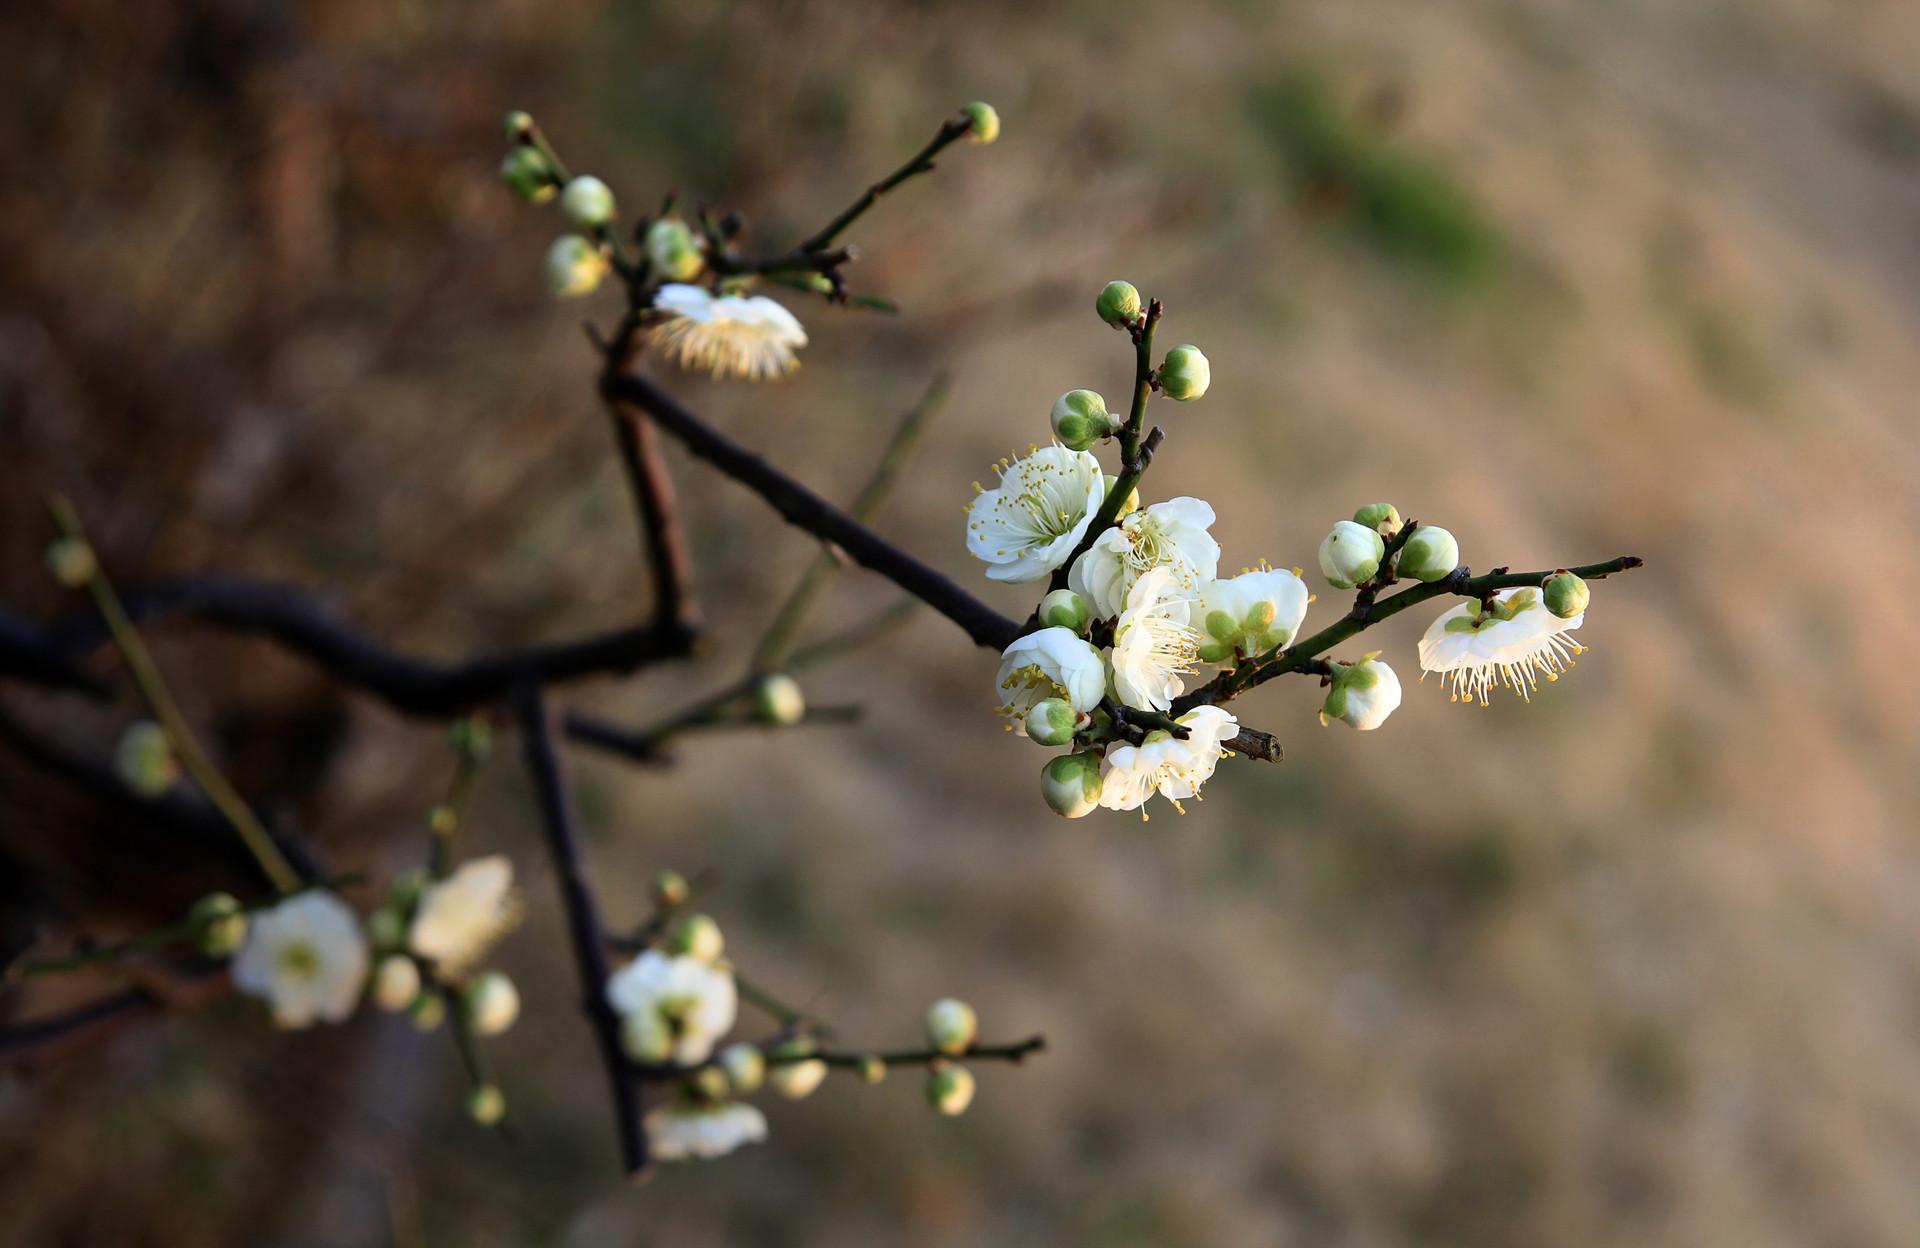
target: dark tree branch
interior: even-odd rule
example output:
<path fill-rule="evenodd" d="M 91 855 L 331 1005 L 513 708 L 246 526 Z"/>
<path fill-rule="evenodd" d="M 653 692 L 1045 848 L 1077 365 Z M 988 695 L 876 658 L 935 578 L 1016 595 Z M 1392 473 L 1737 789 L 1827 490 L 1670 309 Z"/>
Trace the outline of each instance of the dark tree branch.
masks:
<path fill-rule="evenodd" d="M 534 785 L 550 855 L 559 884 L 583 1000 L 581 1005 L 589 1020 L 608 1075 L 625 1172 L 630 1179 L 644 1176 L 649 1166 L 647 1143 L 641 1118 L 639 1092 L 621 1046 L 619 1019 L 605 996 L 609 973 L 603 942 L 605 930 L 587 874 L 582 848 L 576 833 L 570 799 L 554 744 L 552 719 L 537 684 L 525 684 L 515 692 L 515 706 L 523 730 L 526 761 Z"/>
<path fill-rule="evenodd" d="M 605 360 L 600 383 L 638 516 L 654 594 L 654 620 L 663 626 L 677 625 L 691 633 L 698 627 L 698 612 L 693 603 L 691 559 L 673 480 L 660 454 L 657 436 L 650 422 L 629 407 L 613 401 L 606 389 L 610 380 L 628 368 L 644 341 L 640 336 L 641 316 L 631 309 L 623 319 L 614 342 L 604 347 Z M 638 298 L 630 288 L 629 300 Z"/>
<path fill-rule="evenodd" d="M 106 687 L 78 667 L 73 656 L 58 646 L 48 634 L 31 623 L 4 611 L 0 611 L 0 674 L 25 678 L 50 687 L 75 690 L 103 697 L 107 691 Z"/>
<path fill-rule="evenodd" d="M 892 174 L 873 184 L 851 205 L 796 249 L 796 255 L 812 255 L 828 248 L 840 234 L 869 209 L 884 195 L 914 175 L 932 171 L 935 167 L 933 159 L 940 151 L 969 132 L 971 128 L 968 120 L 962 118 L 947 120 L 929 143 Z"/>

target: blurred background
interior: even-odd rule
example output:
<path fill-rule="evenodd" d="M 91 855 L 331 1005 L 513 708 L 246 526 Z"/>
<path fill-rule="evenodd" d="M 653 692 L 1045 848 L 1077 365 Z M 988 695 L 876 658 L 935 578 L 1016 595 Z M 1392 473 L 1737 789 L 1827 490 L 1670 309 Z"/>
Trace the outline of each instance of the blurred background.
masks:
<path fill-rule="evenodd" d="M 557 221 L 496 184 L 504 111 L 531 109 L 568 159 L 644 213 L 668 190 L 745 215 L 751 250 L 790 247 L 976 97 L 999 107 L 1000 142 L 956 149 L 855 227 L 854 288 L 898 299 L 898 318 L 784 296 L 812 335 L 799 375 L 758 389 L 654 371 L 718 425 L 842 500 L 936 369 L 951 370 L 952 400 L 879 526 L 1015 615 L 1032 596 L 986 583 L 964 552 L 958 510 L 994 458 L 1037 439 L 1061 390 L 1127 391 L 1131 353 L 1090 310 L 1102 282 L 1124 276 L 1167 303 L 1163 340 L 1201 345 L 1215 377 L 1204 401 L 1155 410 L 1169 432 L 1147 492 L 1209 498 L 1226 566 L 1308 564 L 1330 522 L 1377 498 L 1453 531 L 1476 569 L 1646 556 L 1646 571 L 1596 585 L 1579 669 L 1534 700 L 1465 712 L 1429 682 L 1376 734 L 1319 728 L 1309 682 L 1275 681 L 1234 709 L 1286 743 L 1283 765 L 1227 764 L 1192 814 L 1054 819 L 1036 793 L 1041 754 L 994 722 L 990 658 L 928 613 L 888 644 L 806 677 L 814 701 L 864 703 L 860 724 L 691 743 L 670 772 L 574 753 L 574 778 L 610 918 L 640 919 L 653 870 L 720 867 L 727 886 L 709 902 L 741 964 L 865 1044 L 909 1043 L 935 995 L 973 1000 L 991 1037 L 1047 1033 L 1051 1053 L 1022 1069 L 985 1066 L 968 1116 L 933 1117 L 912 1074 L 769 1105 L 770 1143 L 627 1188 L 513 743 L 482 775 L 467 846 L 514 855 L 532 906 L 500 957 L 527 997 L 522 1024 L 493 1046 L 520 1132 L 513 1145 L 468 1125 L 452 1044 L 385 1015 L 283 1036 L 239 1000 L 137 1026 L 62 1064 L 0 1075 L 0 1240 L 29 1245 L 1396 1245 L 1896 1245 L 1920 1241 L 1920 742 L 1912 601 L 1920 474 L 1920 12 L 1898 0 L 1480 0 L 1472 3 L 618 4 L 579 0 L 43 3 L 0 16 L 0 601 L 37 620 L 71 608 L 43 573 L 44 489 L 71 492 L 123 585 L 208 569 L 298 581 L 396 645 L 443 657 L 625 623 L 647 607 L 626 489 L 595 397 L 582 315 L 610 323 L 617 296 L 556 306 L 540 273 Z M 151 629 L 159 658 L 242 789 L 345 866 L 383 875 L 423 860 L 422 820 L 453 766 L 442 731 L 340 691 L 271 647 L 180 625 Z M 174 916 L 218 877 L 195 847 L 32 766 L 0 747 L 0 848 L 10 925 L 113 937 Z M 698 662 L 566 691 L 563 701 L 642 723 L 730 676 L 812 548 L 744 491 L 670 449 L 695 541 L 711 644 Z M 0 706 L 37 735 L 104 752 L 135 713 L 5 685 Z M 123 982 L 103 974 L 34 983 L 0 1010 L 57 1010 Z M 890 586 L 850 574 L 820 616 L 825 629 L 891 603 Z M 1424 620 L 1416 611 L 1370 635 L 1406 673 Z"/>

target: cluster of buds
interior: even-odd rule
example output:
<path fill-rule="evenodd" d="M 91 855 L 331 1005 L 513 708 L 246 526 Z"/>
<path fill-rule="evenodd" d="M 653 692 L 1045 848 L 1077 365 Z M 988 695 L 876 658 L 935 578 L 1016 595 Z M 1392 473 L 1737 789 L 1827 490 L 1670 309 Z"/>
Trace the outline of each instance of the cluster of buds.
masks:
<path fill-rule="evenodd" d="M 578 298 L 595 292 L 611 270 L 614 253 L 610 227 L 617 214 L 616 198 L 604 181 L 592 175 L 571 175 L 529 114 L 517 110 L 508 114 L 504 127 L 509 148 L 500 166 L 501 181 L 517 196 L 530 204 L 556 203 L 562 215 L 575 230 L 556 239 L 546 254 L 546 275 L 549 288 L 560 298 Z"/>

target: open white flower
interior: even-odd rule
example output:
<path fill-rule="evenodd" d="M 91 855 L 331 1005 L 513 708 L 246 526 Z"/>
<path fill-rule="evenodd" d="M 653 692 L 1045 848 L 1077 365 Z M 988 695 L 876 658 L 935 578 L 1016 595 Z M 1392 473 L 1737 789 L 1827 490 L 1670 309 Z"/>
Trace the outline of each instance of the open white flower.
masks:
<path fill-rule="evenodd" d="M 643 1016 L 648 1023 L 657 1023 L 671 1040 L 667 1055 L 682 1065 L 704 1062 L 715 1044 L 733 1027 L 737 1010 L 737 994 L 733 974 L 723 965 L 715 966 L 690 956 L 670 956 L 657 950 L 645 951 L 611 977 L 607 986 L 607 1000 L 623 1017 Z"/>
<path fill-rule="evenodd" d="M 1102 618 L 1115 618 L 1124 611 L 1134 583 L 1151 568 L 1170 568 L 1175 585 L 1193 592 L 1216 575 L 1220 547 L 1208 531 L 1216 516 L 1210 505 L 1196 498 L 1178 497 L 1149 506 L 1126 517 L 1119 525 L 1102 532 L 1069 571 L 1069 586 L 1084 597 Z"/>
<path fill-rule="evenodd" d="M 443 976 L 456 978 L 479 961 L 489 948 L 517 924 L 522 914 L 521 900 L 513 886 L 513 863 L 504 855 L 493 855 L 464 862 L 446 877 L 425 885 L 407 937 L 412 952 L 430 961 Z"/>
<path fill-rule="evenodd" d="M 654 341 L 666 357 L 687 369 L 707 371 L 719 378 L 736 377 L 755 381 L 780 376 L 797 368 L 796 350 L 807 345 L 808 338 L 800 322 L 781 304 L 766 296 L 716 295 L 702 287 L 670 282 L 659 289 L 653 307 L 668 316 L 654 330 Z"/>
<path fill-rule="evenodd" d="M 252 916 L 245 941 L 232 966 L 233 981 L 240 990 L 266 1002 L 277 1026 L 303 1029 L 318 1020 L 337 1023 L 352 1014 L 368 975 L 370 956 L 367 942 L 354 912 L 334 894 L 318 889 L 301 893 Z"/>
<path fill-rule="evenodd" d="M 1182 715 L 1176 721 L 1189 729 L 1189 737 L 1183 741 L 1164 731 L 1151 732 L 1140 746 L 1120 745 L 1107 750 L 1099 804 L 1107 809 L 1130 810 L 1141 808 L 1156 791 L 1182 810 L 1181 800 L 1198 797 L 1201 786 L 1210 779 L 1224 754 L 1223 743 L 1239 732 L 1236 717 L 1216 706 L 1206 705 Z"/>
<path fill-rule="evenodd" d="M 1106 484 L 1097 458 L 1089 452 L 1051 446 L 1034 450 L 1027 457 L 999 464 L 999 486 L 979 492 L 967 508 L 967 545 L 971 554 L 989 564 L 986 575 L 996 581 L 1020 583 L 1041 579 L 1068 560 L 1105 496 Z"/>
<path fill-rule="evenodd" d="M 768 1131 L 767 1122 L 760 1110 L 749 1104 L 734 1102 L 707 1104 L 684 1102 L 664 1105 L 649 1112 L 644 1121 L 652 1156 L 663 1161 L 710 1160 L 724 1156 L 746 1144 L 765 1141 Z"/>
<path fill-rule="evenodd" d="M 1022 734 L 1027 713 L 1039 702 L 1050 697 L 1064 700 L 1077 711 L 1086 712 L 1098 706 L 1107 689 L 1106 667 L 1098 651 L 1068 628 L 1058 626 L 1037 630 L 1018 639 L 1005 649 L 997 680 L 1003 712 Z"/>
<path fill-rule="evenodd" d="M 1115 692 L 1128 706 L 1164 712 L 1184 688 L 1181 676 L 1192 671 L 1199 634 L 1190 624 L 1194 600 L 1190 592 L 1175 585 L 1172 569 L 1162 565 L 1149 570 L 1134 583 L 1114 631 L 1112 659 Z"/>
<path fill-rule="evenodd" d="M 1504 685 L 1528 701 L 1540 681 L 1553 682 L 1586 648 L 1566 635 L 1583 624 L 1584 612 L 1562 620 L 1545 607 L 1540 590 L 1529 587 L 1497 592 L 1487 608 L 1474 598 L 1447 610 L 1432 623 L 1418 645 L 1423 678 L 1429 672 L 1443 675 L 1452 701 L 1476 701 L 1484 707 L 1496 685 Z"/>
<path fill-rule="evenodd" d="M 1213 580 L 1201 587 L 1194 619 L 1203 632 L 1197 655 L 1203 662 L 1231 664 L 1237 656 L 1249 657 L 1291 644 L 1303 623 L 1311 596 L 1304 582 L 1295 572 L 1264 567 L 1232 577 Z"/>

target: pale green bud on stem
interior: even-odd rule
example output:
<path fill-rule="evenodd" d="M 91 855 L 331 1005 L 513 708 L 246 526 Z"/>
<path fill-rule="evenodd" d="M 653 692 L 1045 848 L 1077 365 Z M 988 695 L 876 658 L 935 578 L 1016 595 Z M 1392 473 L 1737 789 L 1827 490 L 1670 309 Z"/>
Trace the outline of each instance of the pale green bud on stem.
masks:
<path fill-rule="evenodd" d="M 774 1091 L 790 1099 L 802 1099 L 812 1094 L 824 1080 L 828 1072 L 826 1064 L 816 1058 L 808 1060 L 792 1060 L 807 1057 L 817 1051 L 813 1041 L 806 1037 L 791 1037 L 777 1045 L 771 1056 L 782 1060 L 768 1062 L 767 1083 Z"/>
<path fill-rule="evenodd" d="M 1544 606 L 1557 618 L 1570 619 L 1586 612 L 1591 592 L 1586 582 L 1577 575 L 1563 570 L 1555 573 L 1544 580 L 1542 585 Z"/>
<path fill-rule="evenodd" d="M 1060 756 L 1052 760 L 1042 769 L 1042 796 L 1055 813 L 1067 818 L 1083 817 L 1097 808 L 1101 791 L 1100 759 L 1089 751 Z"/>
<path fill-rule="evenodd" d="M 116 768 L 123 782 L 142 798 L 156 798 L 170 790 L 180 777 L 180 768 L 165 730 L 156 722 L 143 720 L 133 724 L 123 734 L 116 749 Z"/>
<path fill-rule="evenodd" d="M 996 110 L 989 104 L 979 100 L 965 106 L 961 111 L 966 116 L 970 129 L 970 142 L 981 144 L 990 144 L 996 140 L 1000 132 L 1000 120 Z"/>
<path fill-rule="evenodd" d="M 549 288 L 555 296 L 565 298 L 584 297 L 597 289 L 609 271 L 610 263 L 602 250 L 587 239 L 578 235 L 567 235 L 555 240 L 547 253 L 546 271 Z"/>
<path fill-rule="evenodd" d="M 540 204 L 552 200 L 559 190 L 557 172 L 546 156 L 535 147 L 522 145 L 512 148 L 503 159 L 499 172 L 502 182 L 518 197 L 527 203 Z"/>
<path fill-rule="evenodd" d="M 1372 503 L 1359 508 L 1353 515 L 1354 522 L 1372 529 L 1384 537 L 1389 537 L 1397 533 L 1402 526 L 1402 519 L 1395 506 L 1389 503 Z"/>
<path fill-rule="evenodd" d="M 444 1002 L 438 993 L 430 992 L 423 992 L 414 998 L 411 1008 L 412 1022 L 416 1029 L 423 1032 L 430 1032 L 437 1029 L 444 1023 L 446 1012 Z"/>
<path fill-rule="evenodd" d="M 806 706 L 804 694 L 798 682 L 788 674 L 777 672 L 762 676 L 755 687 L 755 708 L 757 716 L 764 722 L 781 726 L 791 726 L 800 722 L 805 716 Z"/>
<path fill-rule="evenodd" d="M 1080 723 L 1081 715 L 1063 699 L 1049 698 L 1036 703 L 1025 719 L 1024 726 L 1028 737 L 1043 746 L 1060 747 L 1071 743 Z"/>
<path fill-rule="evenodd" d="M 392 954 L 381 959 L 375 969 L 370 995 L 375 1006 L 383 1011 L 398 1012 L 410 1009 L 420 995 L 422 982 L 417 965 L 412 958 L 403 954 Z"/>
<path fill-rule="evenodd" d="M 1329 583 L 1336 588 L 1350 589 L 1376 576 L 1385 553 L 1385 546 L 1379 532 L 1353 521 L 1339 521 L 1321 545 L 1318 554 L 1320 570 Z"/>
<path fill-rule="evenodd" d="M 744 1096 L 756 1092 L 763 1085 L 767 1072 L 767 1064 L 764 1056 L 758 1047 L 750 1043 L 741 1042 L 728 1046 L 719 1053 L 718 1060 L 734 1094 Z"/>
<path fill-rule="evenodd" d="M 76 537 L 62 537 L 51 542 L 45 552 L 46 565 L 57 582 L 65 588 L 75 589 L 85 586 L 97 572 L 97 560 L 91 547 L 84 539 Z"/>
<path fill-rule="evenodd" d="M 1119 430 L 1120 422 L 1108 409 L 1102 396 L 1093 391 L 1081 389 L 1067 392 L 1057 400 L 1051 411 L 1050 422 L 1053 433 L 1062 444 L 1074 451 L 1085 451 Z"/>
<path fill-rule="evenodd" d="M 366 925 L 369 941 L 376 951 L 398 948 L 403 942 L 405 934 L 404 918 L 389 907 L 383 906 L 377 908 L 368 916 Z"/>
<path fill-rule="evenodd" d="M 458 820 L 457 812 L 452 806 L 442 803 L 434 806 L 429 812 L 428 823 L 430 831 L 439 836 L 448 836 L 457 830 Z"/>
<path fill-rule="evenodd" d="M 468 1095 L 467 1108 L 469 1115 L 474 1122 L 483 1126 L 495 1126 L 504 1119 L 507 1107 L 504 1093 L 497 1085 L 488 1084 L 473 1088 Z"/>
<path fill-rule="evenodd" d="M 650 263 L 663 277 L 673 281 L 687 281 L 698 275 L 705 266 L 705 260 L 698 241 L 689 227 L 676 216 L 664 216 L 652 222 L 646 234 L 646 249 Z"/>
<path fill-rule="evenodd" d="M 1443 579 L 1460 565 L 1460 553 L 1456 539 L 1447 529 L 1431 526 L 1422 526 L 1415 529 L 1399 552 L 1396 568 L 1399 575 L 1429 583 Z"/>
<path fill-rule="evenodd" d="M 1198 348 L 1191 345 L 1181 345 L 1170 350 L 1155 376 L 1162 392 L 1168 397 L 1177 401 L 1188 401 L 1200 398 L 1206 393 L 1210 383 L 1210 364 Z"/>
<path fill-rule="evenodd" d="M 475 977 L 465 990 L 463 1002 L 467 1017 L 477 1035 L 489 1037 L 502 1034 L 513 1026 L 520 1014 L 521 1002 L 516 986 L 508 976 L 498 971 L 486 971 Z"/>
<path fill-rule="evenodd" d="M 1320 713 L 1323 725 L 1338 719 L 1359 731 L 1369 731 L 1379 727 L 1401 703 L 1402 691 L 1398 677 L 1388 665 L 1378 660 L 1377 652 L 1368 654 L 1355 664 L 1333 663 L 1330 690 Z"/>
<path fill-rule="evenodd" d="M 584 229 L 594 229 L 605 225 L 615 217 L 616 208 L 613 194 L 603 181 L 591 175 L 581 175 L 573 178 L 561 193 L 560 200 L 561 211 L 571 223 Z"/>
<path fill-rule="evenodd" d="M 977 1035 L 978 1026 L 977 1015 L 971 1006 L 965 1002 L 954 998 L 942 998 L 929 1007 L 925 1019 L 925 1029 L 929 1043 L 941 1052 L 951 1056 L 962 1054 L 970 1047 Z"/>
<path fill-rule="evenodd" d="M 680 956 L 687 956 L 708 964 L 716 962 L 724 952 L 724 938 L 718 923 L 706 914 L 692 914 L 681 919 L 673 925 L 666 942 L 667 952 Z"/>
<path fill-rule="evenodd" d="M 622 1050 L 630 1060 L 643 1065 L 656 1065 L 666 1060 L 672 1050 L 674 1041 L 670 1030 L 656 1010 L 644 1010 L 624 1016 L 619 1027 Z"/>
<path fill-rule="evenodd" d="M 1062 588 L 1048 593 L 1040 602 L 1037 613 L 1041 627 L 1066 627 L 1083 638 L 1088 634 L 1092 623 L 1091 607 L 1082 596 L 1070 589 Z"/>
<path fill-rule="evenodd" d="M 859 1057 L 855 1072 L 863 1082 L 873 1086 L 885 1080 L 888 1071 L 887 1063 L 876 1055 L 869 1054 Z"/>
<path fill-rule="evenodd" d="M 688 881 L 678 871 L 664 870 L 657 874 L 652 881 L 651 890 L 653 904 L 659 909 L 670 909 L 683 904 L 690 898 L 691 890 Z"/>
<path fill-rule="evenodd" d="M 228 893 L 216 892 L 199 899 L 188 913 L 189 922 L 194 926 L 196 944 L 204 955 L 215 958 L 229 956 L 243 943 L 248 927 L 248 918 L 238 900 Z"/>
<path fill-rule="evenodd" d="M 975 1079 L 969 1070 L 963 1066 L 943 1063 L 930 1070 L 926 1088 L 928 1103 L 942 1115 L 951 1117 L 963 1114 L 970 1105 L 976 1090 Z"/>
<path fill-rule="evenodd" d="M 1141 315 L 1143 304 L 1139 291 L 1130 283 L 1120 279 L 1106 283 L 1096 300 L 1096 310 L 1101 319 L 1114 328 L 1123 329 L 1136 325 Z"/>
<path fill-rule="evenodd" d="M 523 110 L 512 110 L 506 114 L 503 125 L 505 138 L 510 143 L 522 142 L 530 138 L 534 132 L 535 122 L 531 115 Z"/>
<path fill-rule="evenodd" d="M 729 1078 L 723 1069 L 712 1065 L 702 1067 L 692 1073 L 686 1081 L 687 1085 L 697 1098 L 710 1102 L 719 1102 L 728 1099 L 731 1089 Z"/>

